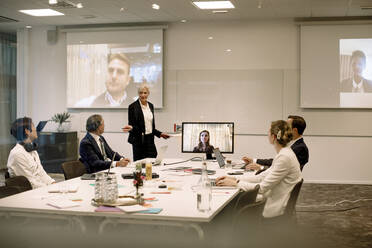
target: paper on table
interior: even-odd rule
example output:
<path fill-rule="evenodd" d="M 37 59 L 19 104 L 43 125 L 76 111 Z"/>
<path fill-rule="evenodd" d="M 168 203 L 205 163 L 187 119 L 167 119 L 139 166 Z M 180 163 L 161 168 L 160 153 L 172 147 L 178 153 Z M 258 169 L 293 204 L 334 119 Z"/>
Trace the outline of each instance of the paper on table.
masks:
<path fill-rule="evenodd" d="M 121 195 L 130 195 L 134 193 L 135 193 L 135 189 L 126 187 L 127 188 L 119 188 L 118 190 L 118 194 Z"/>
<path fill-rule="evenodd" d="M 148 209 L 143 211 L 139 211 L 139 213 L 153 214 L 157 214 L 161 212 L 163 209 L 161 208 L 148 208 Z"/>
<path fill-rule="evenodd" d="M 69 208 L 73 207 L 80 206 L 80 204 L 67 199 L 52 199 L 54 200 L 50 200 L 46 203 L 49 205 L 60 209 Z"/>
<path fill-rule="evenodd" d="M 62 193 L 61 186 L 57 184 L 53 184 L 48 190 L 49 193 Z M 74 193 L 78 191 L 79 186 L 77 185 L 70 185 L 66 186 L 68 187 L 68 192 L 70 193 Z"/>
<path fill-rule="evenodd" d="M 117 207 L 124 211 L 128 213 L 133 212 L 137 212 L 147 210 L 147 208 L 137 204 L 138 205 L 126 206 L 119 206 Z"/>
<path fill-rule="evenodd" d="M 97 208 L 96 207 L 95 212 L 122 212 L 122 210 L 118 209 L 120 208 L 114 207 L 101 206 Z"/>

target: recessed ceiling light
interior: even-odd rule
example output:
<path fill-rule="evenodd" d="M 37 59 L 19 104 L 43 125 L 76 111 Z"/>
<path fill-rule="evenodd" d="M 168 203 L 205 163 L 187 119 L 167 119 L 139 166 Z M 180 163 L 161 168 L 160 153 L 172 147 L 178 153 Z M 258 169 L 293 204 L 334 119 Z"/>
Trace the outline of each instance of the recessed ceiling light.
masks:
<path fill-rule="evenodd" d="M 160 9 L 160 6 L 157 4 L 152 4 L 152 8 L 158 10 Z"/>
<path fill-rule="evenodd" d="M 83 8 L 83 7 L 82 3 L 77 3 L 76 6 L 78 8 Z"/>
<path fill-rule="evenodd" d="M 231 52 L 233 50 L 229 49 L 224 50 L 227 52 Z"/>
<path fill-rule="evenodd" d="M 31 29 L 33 27 L 29 25 L 28 25 L 24 27 L 28 28 L 26 29 Z"/>
<path fill-rule="evenodd" d="M 192 3 L 197 7 L 200 9 L 231 9 L 236 7 L 229 1 L 193 1 Z"/>
<path fill-rule="evenodd" d="M 227 13 L 229 11 L 227 10 L 213 10 L 212 13 L 219 14 Z"/>
<path fill-rule="evenodd" d="M 126 11 L 125 10 L 125 8 L 123 6 L 121 9 L 120 7 L 120 12 Z"/>
<path fill-rule="evenodd" d="M 28 10 L 19 10 L 19 12 L 33 16 L 59 16 L 64 15 L 63 13 L 50 9 L 32 9 Z"/>
<path fill-rule="evenodd" d="M 183 23 L 186 23 L 188 21 L 184 19 L 180 21 Z"/>
<path fill-rule="evenodd" d="M 207 38 L 210 40 L 212 40 L 214 38 L 211 36 Z"/>

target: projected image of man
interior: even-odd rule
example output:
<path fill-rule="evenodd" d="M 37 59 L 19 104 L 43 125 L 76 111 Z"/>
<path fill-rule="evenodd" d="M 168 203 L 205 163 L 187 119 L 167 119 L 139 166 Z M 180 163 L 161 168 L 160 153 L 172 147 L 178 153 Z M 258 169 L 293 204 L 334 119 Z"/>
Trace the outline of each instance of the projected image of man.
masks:
<path fill-rule="evenodd" d="M 106 91 L 100 95 L 96 97 L 92 104 L 92 107 L 105 107 L 109 106 L 114 107 L 127 107 L 133 100 L 128 95 L 127 88 L 130 82 L 130 63 L 127 57 L 123 54 L 109 54 L 108 59 L 108 74 L 106 84 Z"/>
<path fill-rule="evenodd" d="M 361 51 L 357 50 L 352 52 L 350 63 L 351 74 L 352 73 L 351 77 L 344 80 L 342 80 L 340 87 L 340 92 L 346 92 L 359 93 L 372 92 L 372 81 L 364 78 L 363 75 L 363 71 L 365 70 L 366 66 L 366 58 L 365 54 Z"/>

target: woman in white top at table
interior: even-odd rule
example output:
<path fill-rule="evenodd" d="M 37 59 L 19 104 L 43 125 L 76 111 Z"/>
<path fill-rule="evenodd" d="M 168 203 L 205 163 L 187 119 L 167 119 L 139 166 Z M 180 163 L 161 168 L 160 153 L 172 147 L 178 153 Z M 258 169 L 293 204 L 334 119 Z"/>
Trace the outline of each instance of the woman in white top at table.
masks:
<path fill-rule="evenodd" d="M 155 128 L 154 108 L 152 103 L 148 102 L 148 97 L 150 93 L 149 87 L 145 83 L 139 87 L 138 91 L 139 99 L 128 106 L 128 125 L 122 128 L 124 132 L 129 132 L 128 142 L 132 144 L 133 154 L 133 161 L 139 160 L 145 158 L 154 158 L 157 156 L 157 152 L 154 141 L 154 136 L 160 137 L 166 139 L 170 137 L 168 134 L 161 132 Z"/>
<path fill-rule="evenodd" d="M 246 191 L 254 188 L 258 183 L 260 187 L 259 193 L 264 195 L 267 199 L 263 213 L 264 218 L 269 218 L 283 215 L 292 190 L 297 183 L 302 180 L 299 163 L 293 151 L 287 144 L 292 140 L 292 132 L 290 126 L 284 120 L 279 120 L 271 123 L 271 126 L 268 133 L 269 142 L 273 145 L 277 153 L 270 168 L 258 175 L 241 176 L 240 178 L 224 176 L 217 179 L 216 184 L 220 186 L 236 186 Z"/>

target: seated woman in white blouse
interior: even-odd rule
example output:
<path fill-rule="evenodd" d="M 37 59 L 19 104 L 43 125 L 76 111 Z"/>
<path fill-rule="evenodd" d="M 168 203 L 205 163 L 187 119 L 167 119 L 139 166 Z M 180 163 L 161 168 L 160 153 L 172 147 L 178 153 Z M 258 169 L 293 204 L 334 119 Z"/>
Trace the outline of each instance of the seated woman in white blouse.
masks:
<path fill-rule="evenodd" d="M 273 145 L 277 153 L 270 168 L 258 175 L 243 176 L 239 178 L 224 176 L 217 179 L 216 184 L 220 186 L 236 186 L 244 190 L 252 190 L 258 183 L 260 187 L 259 193 L 264 195 L 267 199 L 263 214 L 264 218 L 269 218 L 283 215 L 293 187 L 302 179 L 300 169 L 299 163 L 294 153 L 290 147 L 286 147 L 292 138 L 292 132 L 290 126 L 283 120 L 273 121 L 268 133 L 269 142 Z"/>

